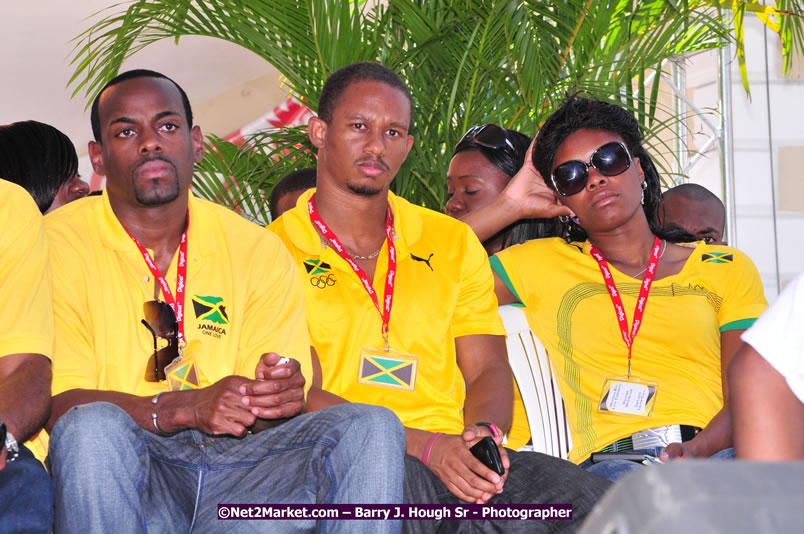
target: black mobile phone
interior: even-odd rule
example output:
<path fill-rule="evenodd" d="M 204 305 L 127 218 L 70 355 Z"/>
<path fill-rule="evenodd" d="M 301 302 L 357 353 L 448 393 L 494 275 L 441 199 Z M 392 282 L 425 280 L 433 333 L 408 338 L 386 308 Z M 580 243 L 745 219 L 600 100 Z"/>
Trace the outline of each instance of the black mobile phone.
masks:
<path fill-rule="evenodd" d="M 502 476 L 505 472 L 497 445 L 491 436 L 487 436 L 470 448 L 470 452 L 487 467 Z"/>
<path fill-rule="evenodd" d="M 654 459 L 651 455 L 629 451 L 624 451 L 620 452 L 599 452 L 591 454 L 591 461 L 593 464 L 611 460 L 624 460 L 642 463 L 645 459 Z"/>

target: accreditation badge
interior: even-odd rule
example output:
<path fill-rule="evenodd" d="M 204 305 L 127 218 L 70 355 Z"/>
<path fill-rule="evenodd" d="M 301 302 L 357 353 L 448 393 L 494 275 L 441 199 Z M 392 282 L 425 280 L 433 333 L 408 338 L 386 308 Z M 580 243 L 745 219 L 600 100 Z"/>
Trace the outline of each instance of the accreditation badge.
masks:
<path fill-rule="evenodd" d="M 359 383 L 369 385 L 409 391 L 414 391 L 416 378 L 418 360 L 417 356 L 403 353 L 390 349 L 363 347 L 360 353 L 360 361 L 358 379 Z"/>
<path fill-rule="evenodd" d="M 194 355 L 199 350 L 201 343 L 197 340 L 193 340 L 186 345 L 180 352 L 180 358 L 164 368 L 170 391 L 176 391 L 198 389 L 199 387 L 198 371 Z"/>
<path fill-rule="evenodd" d="M 645 417 L 650 417 L 654 407 L 658 384 L 652 381 L 644 381 L 634 376 L 609 376 L 605 380 L 598 407 L 598 412 L 619 415 L 625 415 Z"/>

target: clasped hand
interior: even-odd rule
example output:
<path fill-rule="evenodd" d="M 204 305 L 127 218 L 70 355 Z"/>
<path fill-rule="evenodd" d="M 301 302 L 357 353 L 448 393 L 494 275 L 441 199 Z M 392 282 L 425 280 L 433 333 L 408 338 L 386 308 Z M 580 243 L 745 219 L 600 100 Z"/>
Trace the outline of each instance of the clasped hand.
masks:
<path fill-rule="evenodd" d="M 462 435 L 444 435 L 435 442 L 430 454 L 429 467 L 453 494 L 464 501 L 473 503 L 484 504 L 495 495 L 502 492 L 508 473 L 510 462 L 506 451 L 502 444 L 502 437 L 495 438 L 506 473 L 501 476 L 487 467 L 474 456 L 469 449 L 484 437 L 492 435 L 486 426 L 466 425 Z"/>
<path fill-rule="evenodd" d="M 208 387 L 196 391 L 196 401 L 193 409 L 194 417 L 194 427 L 208 434 L 225 434 L 241 436 L 259 419 L 277 419 L 295 416 L 304 410 L 304 389 L 305 379 L 300 370 L 300 364 L 295 360 L 279 365 L 280 356 L 275 353 L 267 353 L 262 355 L 255 372 L 255 379 L 250 379 L 240 376 L 228 376 Z"/>

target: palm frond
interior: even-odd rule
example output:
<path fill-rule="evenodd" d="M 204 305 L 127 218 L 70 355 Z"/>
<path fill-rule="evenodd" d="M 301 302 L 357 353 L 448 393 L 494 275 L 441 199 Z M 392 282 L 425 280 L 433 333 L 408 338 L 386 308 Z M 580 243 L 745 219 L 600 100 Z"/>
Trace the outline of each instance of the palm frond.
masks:
<path fill-rule="evenodd" d="M 787 68 L 804 46 L 801 1 L 783 0 L 768 8 L 753 0 L 501 0 L 389 0 L 369 10 L 364 0 L 140 0 L 117 5 L 98 14 L 99 19 L 75 39 L 73 86 L 90 100 L 132 54 L 160 40 L 192 35 L 224 39 L 253 51 L 279 70 L 293 93 L 315 110 L 324 80 L 337 68 L 359 60 L 380 61 L 400 74 L 410 87 L 414 103 L 414 147 L 393 184 L 394 191 L 416 203 L 441 210 L 446 199 L 445 176 L 454 145 L 469 126 L 492 121 L 532 135 L 567 94 L 580 91 L 624 105 L 636 115 L 657 151 L 672 153 L 662 142 L 674 130 L 674 121 L 685 120 L 660 107 L 658 78 L 647 88 L 648 75 L 662 71 L 669 61 L 735 41 L 740 51 L 742 20 L 734 15 L 753 12 L 780 35 Z M 303 128 L 272 132 L 248 139 L 250 146 L 229 146 L 219 138 L 209 138 L 209 152 L 197 169 L 196 189 L 202 194 L 240 210 L 261 223 L 267 222 L 265 199 L 277 178 L 293 169 L 315 162 Z"/>

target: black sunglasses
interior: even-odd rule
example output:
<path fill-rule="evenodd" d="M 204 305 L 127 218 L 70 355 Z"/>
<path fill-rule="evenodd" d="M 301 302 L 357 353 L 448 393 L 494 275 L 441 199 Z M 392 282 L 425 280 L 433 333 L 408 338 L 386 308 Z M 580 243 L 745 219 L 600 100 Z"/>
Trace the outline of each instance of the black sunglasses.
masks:
<path fill-rule="evenodd" d="M 609 177 L 621 174 L 630 168 L 632 159 L 625 145 L 620 142 L 609 142 L 595 150 L 588 163 L 577 160 L 571 160 L 558 165 L 554 170 L 551 177 L 553 185 L 556 191 L 563 196 L 572 196 L 582 191 L 587 185 L 589 178 L 589 168 L 593 166 L 601 175 Z"/>
<path fill-rule="evenodd" d="M 488 148 L 495 149 L 509 150 L 515 156 L 515 148 L 510 138 L 507 130 L 495 124 L 485 124 L 471 127 L 463 136 L 456 146 L 454 153 L 464 149 L 467 144 L 471 143 Z"/>
<path fill-rule="evenodd" d="M 149 382 L 158 382 L 166 379 L 165 368 L 178 357 L 178 322 L 172 308 L 166 302 L 154 300 L 143 303 L 143 310 L 145 318 L 141 321 L 153 336 L 153 353 L 149 359 L 145 372 L 145 380 Z M 158 338 L 167 339 L 168 345 L 160 349 L 158 345 Z"/>

